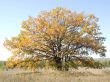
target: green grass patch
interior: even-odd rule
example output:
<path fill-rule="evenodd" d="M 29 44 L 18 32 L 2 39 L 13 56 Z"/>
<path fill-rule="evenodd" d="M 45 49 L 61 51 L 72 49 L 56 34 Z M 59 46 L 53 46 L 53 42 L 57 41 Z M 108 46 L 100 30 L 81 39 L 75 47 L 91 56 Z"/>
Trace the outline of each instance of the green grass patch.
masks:
<path fill-rule="evenodd" d="M 4 61 L 0 61 L 0 71 L 4 70 L 3 69 L 4 63 Z"/>

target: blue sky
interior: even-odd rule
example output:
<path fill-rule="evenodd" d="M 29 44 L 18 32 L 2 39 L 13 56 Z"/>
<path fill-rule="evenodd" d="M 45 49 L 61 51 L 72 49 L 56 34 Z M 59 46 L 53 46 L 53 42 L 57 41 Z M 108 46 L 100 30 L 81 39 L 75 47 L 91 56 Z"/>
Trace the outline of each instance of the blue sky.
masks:
<path fill-rule="evenodd" d="M 30 16 L 37 16 L 39 13 L 40 12 L 44 10 L 50 10 L 58 6 L 65 7 L 71 10 L 72 11 L 82 12 L 82 11 L 86 14 L 92 13 L 99 18 L 99 24 L 101 31 L 106 38 L 105 45 L 107 48 L 107 57 L 110 57 L 110 26 L 109 28 L 110 20 L 110 0 L 0 0 L 0 60 L 5 60 L 12 54 L 4 48 L 2 44 L 4 39 L 4 38 L 8 37 L 9 38 L 18 34 L 19 33 L 22 21 L 27 19 L 29 15 Z"/>

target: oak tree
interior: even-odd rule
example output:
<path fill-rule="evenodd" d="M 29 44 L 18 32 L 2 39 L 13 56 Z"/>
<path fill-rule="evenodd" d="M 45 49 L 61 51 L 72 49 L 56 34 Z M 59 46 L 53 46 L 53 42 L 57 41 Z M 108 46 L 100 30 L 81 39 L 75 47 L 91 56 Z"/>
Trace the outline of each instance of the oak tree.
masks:
<path fill-rule="evenodd" d="M 105 39 L 100 31 L 98 23 L 98 18 L 96 17 L 92 14 L 85 15 L 83 12 L 79 13 L 71 11 L 65 8 L 59 7 L 56 8 L 49 11 L 44 11 L 40 13 L 37 17 L 32 17 L 30 16 L 27 20 L 23 21 L 21 28 L 21 30 L 18 36 L 13 37 L 10 39 L 6 39 L 4 43 L 5 47 L 10 50 L 13 54 L 13 55 L 10 59 L 12 60 L 10 61 L 20 59 L 25 60 L 25 58 L 28 58 L 33 59 L 39 57 L 45 59 L 45 58 L 54 60 L 57 66 L 57 69 L 62 69 L 62 61 L 64 61 L 66 62 L 75 58 L 80 60 L 85 56 L 93 54 L 98 54 L 101 56 L 105 56 L 106 49 L 105 48 L 103 44 Z"/>

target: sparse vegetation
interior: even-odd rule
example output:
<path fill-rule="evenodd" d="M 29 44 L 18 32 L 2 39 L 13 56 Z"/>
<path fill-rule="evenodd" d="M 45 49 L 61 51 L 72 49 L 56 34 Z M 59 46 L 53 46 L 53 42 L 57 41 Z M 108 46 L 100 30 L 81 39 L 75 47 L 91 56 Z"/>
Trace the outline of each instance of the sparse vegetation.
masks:
<path fill-rule="evenodd" d="M 15 68 L 17 69 L 13 68 L 15 69 L 10 69 L 7 71 L 1 71 L 0 74 L 0 82 L 110 82 L 110 68 L 107 68 L 108 66 L 107 67 L 101 69 L 93 68 L 81 67 L 76 69 L 70 68 L 69 71 L 59 71 L 55 69 L 47 68 L 49 69 L 43 68 L 41 67 L 44 66 L 45 66 L 44 61 L 39 64 L 40 65 L 39 67 L 41 68 L 38 68 L 35 70 L 34 71 L 29 69 L 25 70 L 26 69 L 19 69 Z M 105 61 L 103 62 L 109 62 L 110 60 L 108 59 L 97 59 L 99 63 L 100 62 L 103 63 L 103 65 L 105 64 L 105 67 L 106 65 L 105 63 L 102 62 Z M 1 62 L 1 67 L 3 67 L 3 62 Z M 73 65 L 75 65 L 74 63 Z"/>
<path fill-rule="evenodd" d="M 37 71 L 34 71 L 34 72 L 30 70 L 23 70 L 15 69 L 7 71 L 1 72 L 0 73 L 0 82 L 110 82 L 110 68 L 100 69 L 83 68 L 79 68 L 77 69 L 71 69 L 68 71 L 64 71 L 66 72 L 62 71 L 54 70 L 50 69 L 46 70 L 42 69 L 37 69 Z"/>

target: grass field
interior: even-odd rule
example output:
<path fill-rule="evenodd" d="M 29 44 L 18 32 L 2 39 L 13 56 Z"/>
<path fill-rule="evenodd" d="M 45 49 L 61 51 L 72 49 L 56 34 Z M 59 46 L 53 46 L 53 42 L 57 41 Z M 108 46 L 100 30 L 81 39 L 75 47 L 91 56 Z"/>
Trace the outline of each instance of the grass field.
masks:
<path fill-rule="evenodd" d="M 106 67 L 102 69 L 97 69 L 85 68 L 73 69 L 68 70 L 70 71 L 63 72 L 65 71 L 60 71 L 49 69 L 48 70 L 42 69 L 37 69 L 36 71 L 19 69 L 8 70 L 8 71 L 3 70 L 3 63 L 5 62 L 1 61 L 0 62 L 0 82 L 110 82 L 110 63 L 108 63 L 110 60 L 99 60 L 100 62 L 106 66 Z"/>
<path fill-rule="evenodd" d="M 40 69 L 35 72 L 34 72 L 30 70 L 20 70 L 16 69 L 7 71 L 1 71 L 0 74 L 0 82 L 110 82 L 110 68 L 100 69 L 93 69 L 87 68 L 89 69 L 81 68 L 77 69 L 79 70 L 75 69 L 70 69 L 68 72 L 58 71 L 50 69 L 46 70 L 42 69 Z"/>

